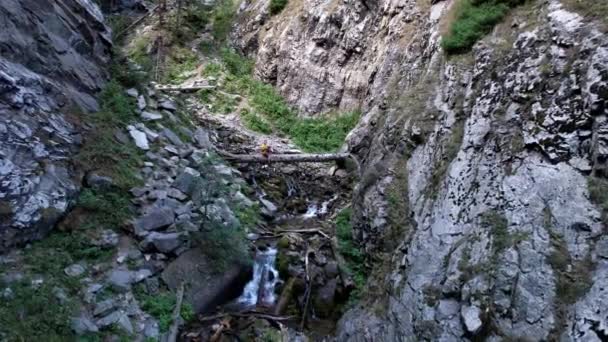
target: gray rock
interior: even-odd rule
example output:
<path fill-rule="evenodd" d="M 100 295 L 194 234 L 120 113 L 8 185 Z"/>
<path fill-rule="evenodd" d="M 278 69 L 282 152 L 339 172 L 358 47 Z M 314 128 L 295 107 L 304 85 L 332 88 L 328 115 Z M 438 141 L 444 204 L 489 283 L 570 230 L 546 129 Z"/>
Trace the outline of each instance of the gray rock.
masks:
<path fill-rule="evenodd" d="M 107 280 L 113 289 L 119 292 L 126 292 L 131 289 L 131 285 L 134 281 L 133 276 L 131 272 L 127 270 L 117 269 L 113 269 L 109 276 Z"/>
<path fill-rule="evenodd" d="M 65 305 L 68 301 L 68 297 L 64 289 L 57 287 L 53 287 L 52 292 L 53 290 L 53 294 L 57 300 L 61 305 Z"/>
<path fill-rule="evenodd" d="M 162 114 L 155 112 L 153 112 L 143 111 L 140 116 L 145 121 L 153 121 L 162 120 L 163 118 Z"/>
<path fill-rule="evenodd" d="M 483 324 L 480 317 L 481 315 L 481 310 L 476 306 L 463 306 L 461 312 L 462 318 L 466 327 L 469 332 L 474 334 L 478 332 L 481 328 Z"/>
<path fill-rule="evenodd" d="M 177 189 L 173 188 L 170 188 L 167 193 L 168 196 L 172 198 L 174 198 L 180 201 L 184 201 L 188 196 L 181 191 Z"/>
<path fill-rule="evenodd" d="M 210 149 L 212 148 L 212 144 L 209 138 L 209 133 L 205 130 L 203 128 L 197 127 L 193 135 L 193 137 L 195 141 L 199 148 L 206 149 Z"/>
<path fill-rule="evenodd" d="M 99 329 L 96 324 L 91 321 L 90 319 L 83 315 L 79 317 L 75 317 L 71 319 L 71 329 L 78 335 L 84 335 L 88 333 L 98 333 Z"/>
<path fill-rule="evenodd" d="M 172 101 L 168 99 L 164 99 L 158 103 L 158 108 L 162 110 L 166 110 L 171 112 L 175 112 L 177 109 L 175 102 Z"/>
<path fill-rule="evenodd" d="M 191 304 L 196 312 L 205 312 L 210 309 L 214 309 L 228 294 L 232 289 L 244 286 L 251 276 L 251 267 L 237 264 L 229 264 L 224 272 L 218 274 L 214 272 L 210 263 L 212 262 L 198 247 L 187 251 L 169 264 L 162 274 L 162 280 L 167 284 L 170 289 L 175 291 L 183 281 L 191 285 L 186 289 L 185 296 L 185 301 Z"/>
<path fill-rule="evenodd" d="M 156 340 L 158 340 L 160 336 L 160 332 L 159 325 L 157 321 L 152 319 L 148 319 L 145 323 L 144 328 L 144 336 L 151 339 Z"/>
<path fill-rule="evenodd" d="M 79 264 L 74 264 L 65 268 L 64 271 L 65 274 L 71 277 L 77 277 L 82 275 L 86 272 L 86 268 L 83 266 Z"/>
<path fill-rule="evenodd" d="M 200 177 L 200 172 L 197 171 L 191 168 L 187 167 L 181 172 L 172 185 L 172 187 L 177 189 L 182 192 L 186 194 L 191 194 L 196 184 Z"/>
<path fill-rule="evenodd" d="M 13 291 L 9 286 L 2 291 L 2 298 L 8 301 L 14 299 L 14 293 Z"/>
<path fill-rule="evenodd" d="M 140 111 L 143 111 L 146 107 L 147 105 L 145 97 L 142 95 L 140 95 L 137 99 L 137 106 Z"/>
<path fill-rule="evenodd" d="M 136 98 L 140 95 L 139 94 L 138 90 L 134 88 L 131 88 L 126 90 L 126 94 L 131 97 Z"/>
<path fill-rule="evenodd" d="M 182 242 L 181 233 L 165 233 L 151 232 L 145 239 L 141 244 L 143 249 L 149 251 L 155 249 L 162 253 L 169 253 L 181 246 Z"/>
<path fill-rule="evenodd" d="M 168 128 L 164 128 L 161 133 L 164 137 L 168 139 L 171 144 L 178 146 L 182 146 L 184 145 L 178 135 Z"/>
<path fill-rule="evenodd" d="M 134 127 L 130 126 L 129 133 L 130 135 L 133 139 L 137 147 L 138 147 L 143 150 L 149 150 L 149 146 L 147 137 L 146 133 L 143 132 L 134 128 Z"/>
<path fill-rule="evenodd" d="M 101 302 L 97 303 L 94 309 L 93 314 L 95 316 L 101 316 L 106 314 L 110 311 L 117 307 L 117 302 L 113 299 L 108 299 Z"/>
<path fill-rule="evenodd" d="M 160 208 L 155 208 L 148 214 L 140 217 L 136 219 L 133 223 L 134 231 L 136 235 L 141 235 L 146 232 L 166 227 L 174 223 L 174 211 L 167 208 L 158 209 Z"/>

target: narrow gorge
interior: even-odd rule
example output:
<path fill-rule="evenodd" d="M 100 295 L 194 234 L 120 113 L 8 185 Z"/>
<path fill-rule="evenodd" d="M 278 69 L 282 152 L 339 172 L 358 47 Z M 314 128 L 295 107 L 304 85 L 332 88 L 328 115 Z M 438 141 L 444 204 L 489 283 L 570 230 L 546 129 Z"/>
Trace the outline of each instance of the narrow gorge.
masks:
<path fill-rule="evenodd" d="M 606 341 L 608 335 L 608 2 L 587 0 L 1 0 L 0 15 L 0 341 Z"/>

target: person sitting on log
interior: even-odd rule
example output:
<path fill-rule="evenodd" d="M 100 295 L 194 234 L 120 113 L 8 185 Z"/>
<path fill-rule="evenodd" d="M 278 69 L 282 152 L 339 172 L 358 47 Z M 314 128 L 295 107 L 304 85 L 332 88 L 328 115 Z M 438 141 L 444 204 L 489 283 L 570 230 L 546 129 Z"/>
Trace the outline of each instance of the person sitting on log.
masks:
<path fill-rule="evenodd" d="M 262 143 L 261 148 L 261 153 L 264 158 L 268 159 L 271 152 L 271 149 L 269 145 L 268 145 L 266 140 Z"/>

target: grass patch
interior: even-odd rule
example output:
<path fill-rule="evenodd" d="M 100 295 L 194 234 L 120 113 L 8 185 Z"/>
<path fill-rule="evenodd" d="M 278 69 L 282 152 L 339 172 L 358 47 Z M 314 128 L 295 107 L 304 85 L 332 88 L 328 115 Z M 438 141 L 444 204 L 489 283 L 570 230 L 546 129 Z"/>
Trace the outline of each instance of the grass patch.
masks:
<path fill-rule="evenodd" d="M 524 0 L 459 0 L 454 6 L 455 13 L 454 20 L 449 26 L 448 33 L 443 36 L 442 41 L 442 45 L 445 51 L 449 54 L 463 53 L 469 51 L 474 44 L 480 39 L 489 33 L 493 28 L 497 24 L 508 14 L 510 9 L 524 2 Z"/>
<path fill-rule="evenodd" d="M 165 81 L 171 83 L 180 83 L 188 78 L 188 73 L 196 69 L 198 65 L 198 58 L 196 54 L 187 48 L 178 47 L 174 47 L 171 51 L 170 57 L 165 66 L 166 70 L 164 76 Z"/>
<path fill-rule="evenodd" d="M 355 301 L 359 299 L 362 294 L 361 292 L 366 283 L 368 271 L 365 266 L 364 255 L 355 243 L 352 234 L 352 226 L 351 222 L 352 210 L 348 208 L 341 211 L 336 218 L 336 235 L 338 239 L 338 246 L 340 253 L 344 258 L 347 264 L 348 271 L 351 275 L 355 284 L 355 290 L 350 294 L 349 301 Z"/>
<path fill-rule="evenodd" d="M 255 113 L 245 109 L 240 112 L 241 119 L 242 117 L 243 122 L 248 129 L 265 134 L 271 134 L 273 131 L 272 126 L 265 120 Z"/>
<path fill-rule="evenodd" d="M 142 309 L 154 317 L 159 321 L 159 327 L 161 332 L 167 332 L 172 322 L 172 317 L 176 302 L 175 296 L 171 293 L 165 293 L 153 296 L 145 294 L 141 289 L 135 292 Z M 183 320 L 187 322 L 192 321 L 196 316 L 192 307 L 189 303 L 184 302 L 182 305 L 180 314 Z"/>
<path fill-rule="evenodd" d="M 0 336 L 3 341 L 70 341 L 74 339 L 70 326 L 70 317 L 75 307 L 73 301 L 62 302 L 55 296 L 55 287 L 61 284 L 46 279 L 39 287 L 33 286 L 30 279 L 24 280 L 10 285 L 14 297 L 10 299 L 4 299 L 0 308 Z"/>
<path fill-rule="evenodd" d="M 111 81 L 101 94 L 101 110 L 91 116 L 91 121 L 97 126 L 91 131 L 87 140 L 76 159 L 86 171 L 100 170 L 112 178 L 117 186 L 124 189 L 139 185 L 141 181 L 137 174 L 137 170 L 143 158 L 143 154 L 133 143 L 121 144 L 114 137 L 115 132 L 122 130 L 126 124 L 136 119 L 134 100 L 125 95 L 123 87 L 116 81 Z"/>
<path fill-rule="evenodd" d="M 134 214 L 130 201 L 130 194 L 123 190 L 117 189 L 100 190 L 92 189 L 84 189 L 81 193 L 78 199 L 77 205 L 86 209 L 92 218 L 90 223 L 94 225 L 100 224 L 109 227 L 118 227 Z"/>
<path fill-rule="evenodd" d="M 269 8 L 272 15 L 275 15 L 281 12 L 286 6 L 288 2 L 288 0 L 271 0 Z"/>
<path fill-rule="evenodd" d="M 221 45 L 226 42 L 231 29 L 236 8 L 236 3 L 232 0 L 219 0 L 215 7 L 213 13 L 212 30 L 212 34 L 214 38 L 215 42 Z"/>

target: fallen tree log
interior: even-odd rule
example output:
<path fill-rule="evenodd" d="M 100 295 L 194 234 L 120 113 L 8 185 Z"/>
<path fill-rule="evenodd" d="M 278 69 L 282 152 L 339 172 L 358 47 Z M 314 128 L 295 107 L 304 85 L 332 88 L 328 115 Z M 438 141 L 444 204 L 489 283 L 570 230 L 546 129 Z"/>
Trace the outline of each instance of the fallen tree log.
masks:
<path fill-rule="evenodd" d="M 260 154 L 249 154 L 239 155 L 230 153 L 225 151 L 217 150 L 219 154 L 226 158 L 227 160 L 244 163 L 286 163 L 309 162 L 322 162 L 343 161 L 349 157 L 349 153 L 337 153 L 315 154 L 271 154 L 267 156 Z"/>
<path fill-rule="evenodd" d="M 230 312 L 222 313 L 209 316 L 198 317 L 200 322 L 204 322 L 211 321 L 229 316 L 240 317 L 242 318 L 253 317 L 265 319 L 273 321 L 286 321 L 291 320 L 295 318 L 295 316 L 280 316 L 266 313 L 253 310 L 254 311 Z"/>
<path fill-rule="evenodd" d="M 208 90 L 217 88 L 215 86 L 207 85 L 200 85 L 198 86 L 182 86 L 184 87 L 176 86 L 159 86 L 155 87 L 156 90 L 161 91 L 169 91 L 188 92 L 193 92 L 201 90 Z"/>

